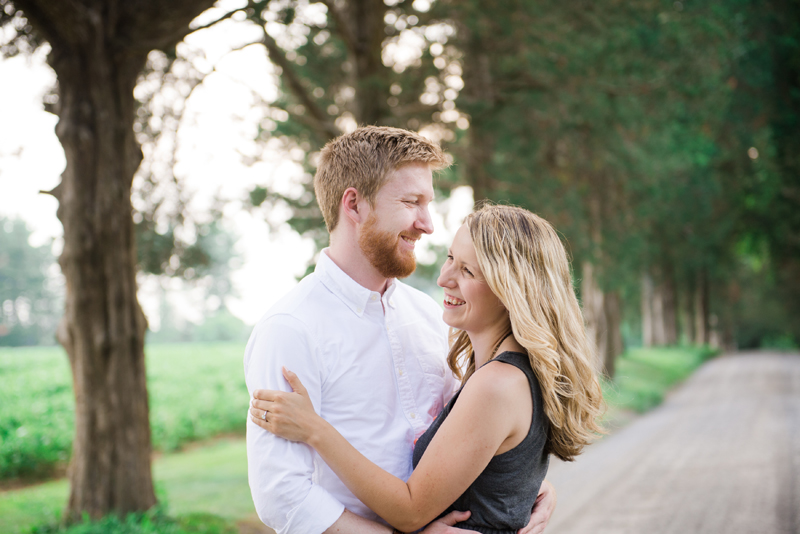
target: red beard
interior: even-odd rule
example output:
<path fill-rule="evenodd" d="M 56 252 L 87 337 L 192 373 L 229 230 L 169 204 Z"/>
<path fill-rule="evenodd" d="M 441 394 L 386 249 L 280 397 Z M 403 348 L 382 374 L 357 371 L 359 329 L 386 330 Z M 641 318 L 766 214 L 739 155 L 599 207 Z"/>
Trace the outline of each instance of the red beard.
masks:
<path fill-rule="evenodd" d="M 363 252 L 372 265 L 376 268 L 381 275 L 387 278 L 404 278 L 413 273 L 416 267 L 414 251 L 404 251 L 399 248 L 399 241 L 403 236 L 418 239 L 421 234 L 413 234 L 406 232 L 399 235 L 381 231 L 377 229 L 377 219 L 372 212 L 362 230 L 359 240 L 359 244 Z"/>

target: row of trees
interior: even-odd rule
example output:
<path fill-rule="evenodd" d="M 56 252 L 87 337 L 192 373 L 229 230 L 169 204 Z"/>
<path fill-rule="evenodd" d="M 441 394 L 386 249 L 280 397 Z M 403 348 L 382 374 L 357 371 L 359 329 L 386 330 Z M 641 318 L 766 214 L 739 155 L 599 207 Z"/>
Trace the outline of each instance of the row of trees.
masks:
<path fill-rule="evenodd" d="M 476 0 L 322 0 L 259 0 L 220 15 L 213 23 L 247 24 L 260 30 L 258 42 L 279 71 L 280 97 L 264 104 L 259 140 L 304 154 L 303 192 L 291 196 L 266 186 L 253 189 L 249 201 L 267 210 L 281 204 L 291 208 L 293 228 L 324 241 L 324 228 L 310 188 L 316 152 L 327 140 L 358 124 L 385 124 L 426 131 L 453 152 L 457 164 L 437 182 L 443 194 L 460 183 L 472 186 L 476 202 L 486 198 L 527 206 L 555 223 L 571 249 L 587 322 L 598 349 L 598 366 L 613 376 L 613 359 L 622 349 L 624 323 L 642 332 L 645 343 L 673 343 L 680 339 L 706 343 L 714 326 L 730 342 L 754 344 L 781 333 L 799 337 L 800 218 L 797 156 L 800 19 L 796 3 L 768 0 L 601 2 L 509 1 L 490 5 Z M 0 0 L 0 22 L 14 34 L 1 50 L 7 54 L 50 43 L 49 61 L 58 75 L 57 128 L 68 162 L 60 185 L 54 190 L 65 231 L 61 268 L 67 280 L 66 313 L 58 335 L 72 362 L 77 398 L 69 515 L 145 509 L 153 504 L 143 356 L 145 320 L 136 298 L 136 235 L 142 249 L 155 242 L 153 268 L 178 270 L 172 258 L 192 250 L 191 239 L 155 232 L 159 201 L 131 206 L 131 184 L 141 161 L 141 134 L 163 135 L 150 106 L 133 98 L 135 86 L 160 75 L 165 82 L 189 73 L 187 94 L 199 80 L 191 54 L 179 54 L 175 45 L 197 28 L 189 23 L 212 4 L 211 0 L 156 1 L 82 0 L 68 3 L 33 0 Z M 159 176 L 149 173 L 135 198 L 150 200 Z M 185 223 L 173 209 L 177 229 Z M 160 112 L 180 113 L 180 105 Z"/>
<path fill-rule="evenodd" d="M 587 323 L 598 348 L 599 366 L 612 377 L 614 358 L 623 351 L 623 337 L 649 345 L 686 343 L 752 346 L 800 339 L 797 284 L 800 220 L 800 189 L 796 151 L 798 131 L 798 7 L 784 2 L 601 2 L 509 1 L 488 9 L 483 1 L 435 2 L 325 2 L 327 17 L 313 16 L 320 4 L 253 2 L 245 9 L 249 21 L 263 29 L 262 43 L 281 72 L 282 97 L 269 107 L 283 111 L 286 120 L 265 122 L 266 138 L 280 137 L 306 153 L 305 193 L 291 198 L 259 187 L 250 195 L 255 204 L 283 202 L 294 209 L 293 226 L 325 241 L 311 188 L 314 154 L 327 140 L 352 124 L 384 124 L 426 130 L 455 154 L 456 168 L 437 183 L 444 193 L 458 183 L 472 186 L 476 202 L 486 198 L 521 205 L 548 217 L 564 235 L 573 255 Z M 397 53 L 401 43 L 413 52 Z"/>

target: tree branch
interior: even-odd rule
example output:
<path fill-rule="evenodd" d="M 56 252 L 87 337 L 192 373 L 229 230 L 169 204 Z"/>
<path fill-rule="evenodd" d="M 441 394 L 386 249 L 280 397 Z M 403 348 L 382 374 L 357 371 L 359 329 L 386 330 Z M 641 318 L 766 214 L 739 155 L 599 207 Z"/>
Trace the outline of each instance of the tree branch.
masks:
<path fill-rule="evenodd" d="M 14 0 L 15 7 L 22 11 L 23 15 L 32 22 L 46 40 L 50 43 L 53 48 L 68 46 L 69 40 L 58 29 L 65 27 L 57 24 L 53 24 L 54 16 L 50 11 L 54 9 L 57 13 L 56 19 L 61 20 L 60 17 L 74 20 L 69 10 L 59 9 L 58 2 L 54 2 L 31 0 Z"/>
<path fill-rule="evenodd" d="M 322 0 L 322 3 L 327 7 L 329 12 L 339 29 L 339 33 L 345 44 L 348 50 L 352 53 L 356 53 L 356 42 L 355 35 L 348 22 L 339 9 L 335 5 L 333 0 Z"/>
<path fill-rule="evenodd" d="M 231 18 L 234 14 L 238 12 L 243 11 L 249 8 L 255 8 L 255 3 L 251 0 L 249 0 L 246 6 L 242 8 L 236 9 L 232 11 L 227 13 L 216 20 L 206 24 L 193 28 L 186 28 L 185 33 L 181 39 L 182 40 L 187 36 L 202 30 L 207 29 L 223 21 Z"/>
<path fill-rule="evenodd" d="M 331 139 L 341 134 L 335 124 L 329 120 L 327 113 L 323 111 L 309 95 L 293 66 L 287 59 L 275 40 L 264 30 L 262 41 L 267 50 L 270 60 L 282 69 L 283 77 L 294 95 L 306 109 L 313 122 L 314 128 L 322 139 Z"/>

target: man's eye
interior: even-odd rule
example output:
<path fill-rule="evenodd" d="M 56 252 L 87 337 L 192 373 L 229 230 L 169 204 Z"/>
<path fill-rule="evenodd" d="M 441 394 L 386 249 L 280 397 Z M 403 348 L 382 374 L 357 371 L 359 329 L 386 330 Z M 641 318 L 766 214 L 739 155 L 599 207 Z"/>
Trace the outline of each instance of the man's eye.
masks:
<path fill-rule="evenodd" d="M 453 259 L 453 256 L 450 254 L 447 255 L 447 260 L 450 261 L 454 260 Z"/>

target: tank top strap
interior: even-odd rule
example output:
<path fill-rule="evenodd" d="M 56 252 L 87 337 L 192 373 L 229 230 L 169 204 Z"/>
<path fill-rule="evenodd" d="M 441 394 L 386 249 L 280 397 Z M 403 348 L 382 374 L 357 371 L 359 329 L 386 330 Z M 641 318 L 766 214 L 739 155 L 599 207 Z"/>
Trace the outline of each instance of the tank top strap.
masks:
<path fill-rule="evenodd" d="M 529 356 L 524 353 L 510 351 L 506 351 L 495 356 L 491 361 L 501 361 L 505 363 L 510 364 L 520 369 L 527 375 L 529 379 L 533 378 L 535 381 L 535 375 L 531 366 Z"/>

